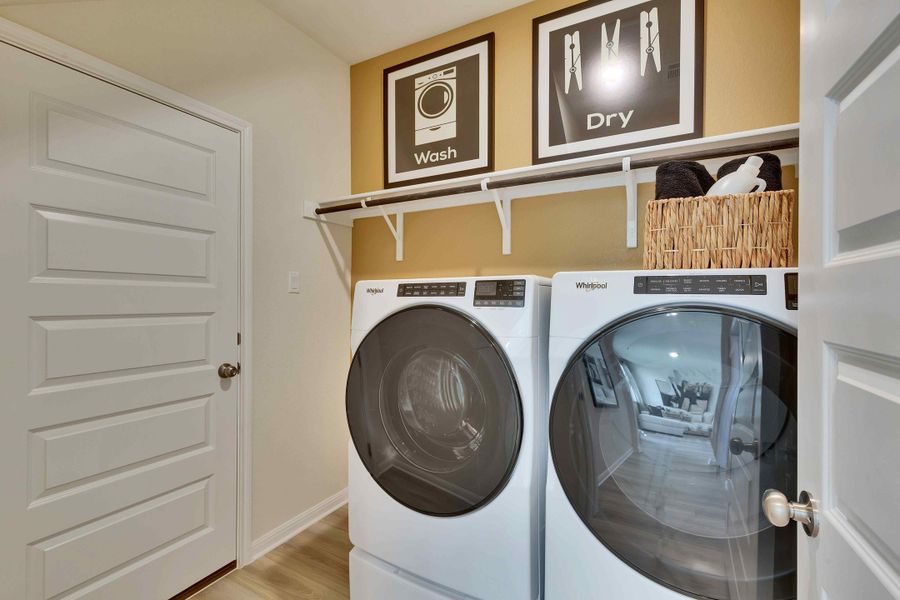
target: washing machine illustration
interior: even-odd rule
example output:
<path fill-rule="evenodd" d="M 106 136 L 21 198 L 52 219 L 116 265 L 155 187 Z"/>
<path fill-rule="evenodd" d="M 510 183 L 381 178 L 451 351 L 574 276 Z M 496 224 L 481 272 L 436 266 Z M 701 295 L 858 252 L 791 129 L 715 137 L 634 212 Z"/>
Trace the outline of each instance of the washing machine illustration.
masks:
<path fill-rule="evenodd" d="M 421 145 L 443 140 L 456 138 L 457 102 L 456 88 L 457 68 L 453 66 L 418 77 L 414 80 L 415 107 L 415 145 Z"/>

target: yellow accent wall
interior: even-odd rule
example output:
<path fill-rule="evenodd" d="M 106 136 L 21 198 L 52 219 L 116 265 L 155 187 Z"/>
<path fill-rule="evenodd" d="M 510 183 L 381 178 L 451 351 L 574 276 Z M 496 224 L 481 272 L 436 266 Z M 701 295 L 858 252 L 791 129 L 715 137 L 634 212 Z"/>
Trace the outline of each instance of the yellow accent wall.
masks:
<path fill-rule="evenodd" d="M 394 240 L 381 218 L 357 220 L 353 229 L 352 280 L 368 279 L 530 273 L 549 276 L 563 270 L 640 268 L 642 260 L 644 207 L 653 197 L 653 184 L 639 185 L 639 248 L 625 249 L 625 201 L 623 188 L 589 191 L 513 201 L 512 210 L 512 255 L 501 255 L 500 227 L 493 205 L 485 204 L 405 215 L 405 261 L 394 260 Z M 705 0 L 704 135 L 714 135 L 799 121 L 799 0 Z M 356 193 L 383 188 L 383 127 L 382 88 L 383 69 L 492 31 L 495 32 L 495 169 L 502 170 L 531 164 L 532 19 L 579 2 L 566 0 L 535 1 L 355 65 L 351 67 L 351 124 L 352 190 Z M 797 189 L 793 167 L 784 169 L 784 187 Z"/>

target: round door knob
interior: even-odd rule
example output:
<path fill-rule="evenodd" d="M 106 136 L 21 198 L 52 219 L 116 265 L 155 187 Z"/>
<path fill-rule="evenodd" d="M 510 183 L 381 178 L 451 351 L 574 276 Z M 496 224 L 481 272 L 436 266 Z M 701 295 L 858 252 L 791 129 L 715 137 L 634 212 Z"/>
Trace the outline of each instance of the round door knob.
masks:
<path fill-rule="evenodd" d="M 808 492 L 802 491 L 799 496 L 798 502 L 790 502 L 785 495 L 777 490 L 769 489 L 763 494 L 762 505 L 763 511 L 768 520 L 776 527 L 783 527 L 787 525 L 793 520 L 801 524 L 808 536 L 814 537 L 818 534 L 819 524 L 818 512 L 816 502 Z"/>
<path fill-rule="evenodd" d="M 227 379 L 232 378 L 239 374 L 241 370 L 240 363 L 233 365 L 229 363 L 224 363 L 219 366 L 218 370 L 218 374 L 220 378 Z"/>
<path fill-rule="evenodd" d="M 791 503 L 784 494 L 777 490 L 769 489 L 764 493 L 763 500 L 763 510 L 765 515 L 772 525 L 779 527 L 787 526 L 791 520 Z"/>

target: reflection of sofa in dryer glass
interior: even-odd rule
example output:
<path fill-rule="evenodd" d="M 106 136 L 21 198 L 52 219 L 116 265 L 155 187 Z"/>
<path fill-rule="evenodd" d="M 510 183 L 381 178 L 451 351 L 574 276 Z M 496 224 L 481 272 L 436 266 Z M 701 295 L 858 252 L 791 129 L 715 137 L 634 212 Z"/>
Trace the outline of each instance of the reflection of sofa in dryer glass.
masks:
<path fill-rule="evenodd" d="M 685 435 L 710 436 L 714 414 L 714 410 L 704 409 L 701 404 L 694 404 L 690 410 L 667 407 L 660 405 L 646 405 L 641 407 L 638 417 L 638 423 L 641 430 L 681 436 Z"/>
<path fill-rule="evenodd" d="M 644 385 L 640 386 L 644 392 L 643 399 L 639 407 L 638 424 L 641 430 L 680 436 L 691 435 L 707 437 L 711 434 L 715 411 L 715 401 L 712 397 L 710 384 L 691 384 L 691 386 L 702 390 L 693 397 L 688 397 L 667 378 L 653 378 L 652 385 L 648 380 L 650 376 L 643 372 Z M 681 406 L 671 406 L 672 403 Z"/>

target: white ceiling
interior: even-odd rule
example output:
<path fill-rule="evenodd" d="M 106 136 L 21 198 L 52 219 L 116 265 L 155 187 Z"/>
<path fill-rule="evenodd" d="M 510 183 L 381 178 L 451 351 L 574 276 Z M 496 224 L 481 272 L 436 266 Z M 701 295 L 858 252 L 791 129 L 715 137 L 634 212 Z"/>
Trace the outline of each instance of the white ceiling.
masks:
<path fill-rule="evenodd" d="M 526 3 L 531 0 L 258 0 L 282 17 L 348 63 L 353 64 L 430 37 L 480 19 Z M 0 5 L 31 4 L 78 1 L 73 0 L 0 0 Z"/>
<path fill-rule="evenodd" d="M 460 26 L 525 3 L 530 0 L 259 0 L 264 4 L 344 60 L 352 64 L 436 35 Z"/>

